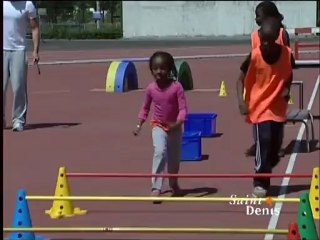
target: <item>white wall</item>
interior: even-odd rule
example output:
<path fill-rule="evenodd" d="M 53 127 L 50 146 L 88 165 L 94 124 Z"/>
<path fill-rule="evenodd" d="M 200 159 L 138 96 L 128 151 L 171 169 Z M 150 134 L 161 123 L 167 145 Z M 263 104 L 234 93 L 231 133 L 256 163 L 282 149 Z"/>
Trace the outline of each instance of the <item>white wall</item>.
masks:
<path fill-rule="evenodd" d="M 182 36 L 224 36 L 247 35 L 256 28 L 255 21 L 255 7 L 261 1 L 123 1 L 123 33 L 125 38 L 138 37 L 159 37 Z M 276 1 L 279 11 L 285 16 L 284 23 L 288 28 L 303 27 L 316 27 L 316 1 Z"/>

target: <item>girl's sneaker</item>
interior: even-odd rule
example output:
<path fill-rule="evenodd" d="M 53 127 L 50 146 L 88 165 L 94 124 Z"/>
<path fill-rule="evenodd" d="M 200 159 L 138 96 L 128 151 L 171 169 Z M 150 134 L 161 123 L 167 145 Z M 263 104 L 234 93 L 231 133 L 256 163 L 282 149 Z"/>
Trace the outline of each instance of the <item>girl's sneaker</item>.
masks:
<path fill-rule="evenodd" d="M 160 195 L 160 190 L 154 189 L 153 191 L 152 189 L 151 196 L 152 197 L 159 197 Z"/>
<path fill-rule="evenodd" d="M 152 189 L 151 196 L 152 197 L 159 197 L 161 192 L 160 190 L 154 189 L 153 191 Z M 152 202 L 155 204 L 159 204 L 162 202 L 158 200 L 156 200 Z"/>

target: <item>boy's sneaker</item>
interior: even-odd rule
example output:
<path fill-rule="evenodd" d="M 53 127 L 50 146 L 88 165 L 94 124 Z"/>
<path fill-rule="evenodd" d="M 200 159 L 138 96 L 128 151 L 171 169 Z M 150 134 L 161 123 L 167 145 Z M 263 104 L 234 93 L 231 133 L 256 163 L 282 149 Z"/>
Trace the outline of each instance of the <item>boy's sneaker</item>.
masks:
<path fill-rule="evenodd" d="M 182 195 L 182 193 L 180 187 L 177 185 L 171 188 L 172 195 L 170 196 L 174 197 L 177 197 Z"/>
<path fill-rule="evenodd" d="M 281 158 L 285 157 L 286 152 L 285 149 L 281 148 L 278 154 L 279 157 Z"/>
<path fill-rule="evenodd" d="M 16 123 L 14 123 L 13 126 L 12 130 L 15 132 L 20 132 L 24 130 L 23 124 L 18 122 Z"/>
<path fill-rule="evenodd" d="M 256 186 L 253 191 L 252 196 L 256 198 L 265 198 L 267 193 L 267 190 L 264 188 L 260 186 Z"/>

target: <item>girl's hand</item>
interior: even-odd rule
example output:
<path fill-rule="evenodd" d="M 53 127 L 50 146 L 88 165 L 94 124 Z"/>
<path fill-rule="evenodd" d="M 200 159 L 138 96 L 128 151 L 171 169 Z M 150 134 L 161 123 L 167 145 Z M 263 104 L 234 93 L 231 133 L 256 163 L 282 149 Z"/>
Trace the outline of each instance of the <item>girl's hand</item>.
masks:
<path fill-rule="evenodd" d="M 168 127 L 168 132 L 169 132 L 173 131 L 176 127 L 176 124 L 174 123 L 170 123 L 172 124 L 168 124 L 167 129 Z"/>
<path fill-rule="evenodd" d="M 179 122 L 175 122 L 177 123 L 172 123 L 168 125 L 168 129 L 169 133 L 171 131 L 173 131 L 179 128 L 179 126 L 180 128 L 182 124 Z"/>
<path fill-rule="evenodd" d="M 139 123 L 136 128 L 133 132 L 134 136 L 138 136 L 141 130 L 141 126 Z"/>

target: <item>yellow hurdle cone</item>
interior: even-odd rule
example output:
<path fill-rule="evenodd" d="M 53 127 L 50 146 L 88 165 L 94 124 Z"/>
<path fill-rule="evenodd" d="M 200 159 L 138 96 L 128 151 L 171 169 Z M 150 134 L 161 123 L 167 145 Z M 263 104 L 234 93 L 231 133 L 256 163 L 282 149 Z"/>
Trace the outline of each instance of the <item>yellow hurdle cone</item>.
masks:
<path fill-rule="evenodd" d="M 119 61 L 115 61 L 110 64 L 110 65 L 107 72 L 107 75 L 105 83 L 105 91 L 108 92 L 114 92 L 115 90 L 115 81 L 117 70 L 121 62 Z"/>
<path fill-rule="evenodd" d="M 50 216 L 50 218 L 55 219 L 65 217 L 71 217 L 77 215 L 83 215 L 87 213 L 87 211 L 86 210 L 82 210 L 79 208 L 74 208 L 71 200 L 54 200 L 51 209 L 45 211 L 45 215 L 46 214 Z M 54 196 L 70 196 L 70 192 L 68 182 L 67 183 L 66 171 L 65 167 L 60 167 L 56 185 L 55 189 L 55 193 Z"/>
<path fill-rule="evenodd" d="M 225 83 L 226 82 L 222 81 L 220 86 L 219 93 L 219 97 L 226 97 L 227 95 Z"/>
<path fill-rule="evenodd" d="M 310 187 L 309 196 L 309 201 L 311 206 L 312 214 L 314 219 L 320 219 L 319 202 L 319 197 L 320 193 L 319 186 L 319 167 L 313 169 L 313 173 Z"/>

